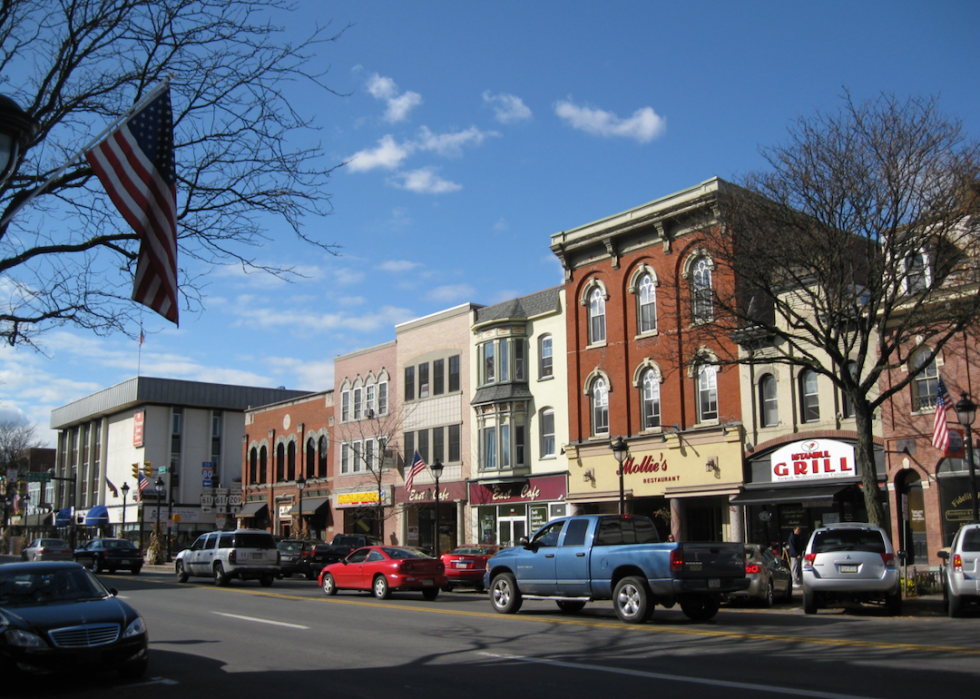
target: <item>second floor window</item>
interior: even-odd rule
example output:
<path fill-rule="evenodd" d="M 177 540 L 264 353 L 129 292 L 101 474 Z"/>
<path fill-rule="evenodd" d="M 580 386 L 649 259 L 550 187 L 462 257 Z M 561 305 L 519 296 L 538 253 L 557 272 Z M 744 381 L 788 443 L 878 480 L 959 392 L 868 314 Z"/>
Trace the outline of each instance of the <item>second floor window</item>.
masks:
<path fill-rule="evenodd" d="M 931 410 L 935 407 L 937 399 L 939 375 L 936 361 L 931 348 L 925 347 L 914 354 L 911 362 L 913 371 L 918 371 L 912 382 L 912 405 L 913 411 Z"/>
<path fill-rule="evenodd" d="M 591 392 L 592 432 L 593 436 L 605 435 L 609 434 L 608 384 L 607 386 L 605 379 L 600 377 L 594 380 Z"/>
<path fill-rule="evenodd" d="M 719 415 L 718 408 L 717 373 L 716 367 L 710 365 L 702 364 L 698 369 L 697 381 L 698 415 L 698 422 L 717 420 Z"/>
<path fill-rule="evenodd" d="M 692 276 L 692 316 L 695 323 L 710 321 L 713 317 L 713 293 L 711 263 L 707 258 L 702 257 L 693 265 Z"/>
<path fill-rule="evenodd" d="M 762 426 L 766 427 L 777 426 L 778 420 L 777 386 L 775 377 L 770 374 L 766 374 L 761 379 L 759 383 L 759 396 L 760 418 Z"/>
<path fill-rule="evenodd" d="M 818 384 L 816 371 L 805 369 L 800 376 L 801 416 L 802 422 L 806 423 L 819 421 L 820 417 Z"/>
<path fill-rule="evenodd" d="M 556 446 L 555 439 L 555 422 L 554 409 L 546 408 L 540 412 L 539 426 L 541 439 L 540 456 L 545 457 L 555 456 L 555 450 Z"/>
<path fill-rule="evenodd" d="M 406 366 L 404 372 L 404 395 L 406 401 L 411 401 L 415 399 L 415 366 Z"/>
<path fill-rule="evenodd" d="M 640 334 L 655 332 L 657 328 L 656 305 L 656 289 L 653 277 L 649 274 L 644 274 L 639 283 L 638 310 L 638 329 Z"/>
<path fill-rule="evenodd" d="M 539 356 L 540 354 L 539 378 L 548 378 L 553 376 L 553 340 L 551 335 L 544 335 L 539 340 Z"/>
<path fill-rule="evenodd" d="M 642 413 L 643 429 L 650 429 L 660 427 L 661 423 L 661 413 L 660 384 L 655 371 L 652 369 L 648 369 L 644 372 L 641 386 L 642 394 Z"/>
<path fill-rule="evenodd" d="M 602 343 L 606 341 L 605 299 L 601 289 L 595 288 L 590 292 L 588 309 L 589 331 L 589 343 L 592 344 Z"/>

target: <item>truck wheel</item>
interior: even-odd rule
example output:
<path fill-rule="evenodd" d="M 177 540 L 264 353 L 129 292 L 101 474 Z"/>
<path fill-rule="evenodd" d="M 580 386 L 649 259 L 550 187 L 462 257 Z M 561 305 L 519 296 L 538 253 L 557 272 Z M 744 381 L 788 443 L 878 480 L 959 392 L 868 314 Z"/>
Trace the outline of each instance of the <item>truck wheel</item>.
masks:
<path fill-rule="evenodd" d="M 615 588 L 613 596 L 614 607 L 618 617 L 626 623 L 645 623 L 653 613 L 654 607 L 650 600 L 650 595 L 644 580 L 637 576 L 628 576 L 619 581 Z"/>
<path fill-rule="evenodd" d="M 683 612 L 688 618 L 694 621 L 707 621 L 714 617 L 717 613 L 720 607 L 719 602 L 714 596 L 700 596 L 680 602 L 680 605 Z"/>
<path fill-rule="evenodd" d="M 585 606 L 586 602 L 565 600 L 558 600 L 557 603 L 558 608 L 564 613 L 569 614 L 580 612 Z"/>
<path fill-rule="evenodd" d="M 176 579 L 178 583 L 186 583 L 188 579 L 188 576 L 184 569 L 182 561 L 177 561 L 175 565 L 175 569 Z"/>
<path fill-rule="evenodd" d="M 814 593 L 805 589 L 804 588 L 803 600 L 804 613 L 810 615 L 817 613 L 817 601 Z"/>
<path fill-rule="evenodd" d="M 214 584 L 220 587 L 228 585 L 229 580 L 225 572 L 221 563 L 220 562 L 214 565 L 213 572 Z"/>
<path fill-rule="evenodd" d="M 522 596 L 515 579 L 511 573 L 501 573 L 493 578 L 490 587 L 490 600 L 495 611 L 504 614 L 516 613 L 522 605 Z"/>
<path fill-rule="evenodd" d="M 265 574 L 260 579 L 260 585 L 264 587 L 270 587 L 273 585 L 275 576 L 272 574 Z"/>

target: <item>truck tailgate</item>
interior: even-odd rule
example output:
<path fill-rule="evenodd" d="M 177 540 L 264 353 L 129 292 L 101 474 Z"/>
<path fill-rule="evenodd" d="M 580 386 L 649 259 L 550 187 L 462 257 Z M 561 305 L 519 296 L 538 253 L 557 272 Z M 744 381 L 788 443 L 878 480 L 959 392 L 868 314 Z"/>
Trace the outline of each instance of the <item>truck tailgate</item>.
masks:
<path fill-rule="evenodd" d="M 736 543 L 681 543 L 672 557 L 671 568 L 678 578 L 687 580 L 717 578 L 745 578 L 745 564 L 744 545 Z"/>

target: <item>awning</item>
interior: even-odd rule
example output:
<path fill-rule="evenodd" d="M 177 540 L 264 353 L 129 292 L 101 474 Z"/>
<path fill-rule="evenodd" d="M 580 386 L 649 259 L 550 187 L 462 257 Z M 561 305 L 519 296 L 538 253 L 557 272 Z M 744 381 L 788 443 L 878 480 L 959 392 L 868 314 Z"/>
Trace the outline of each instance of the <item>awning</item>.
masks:
<path fill-rule="evenodd" d="M 250 502 L 243 505 L 241 509 L 235 516 L 245 518 L 250 517 L 254 517 L 267 508 L 267 503 L 263 502 Z"/>
<path fill-rule="evenodd" d="M 734 505 L 754 505 L 776 503 L 796 503 L 805 504 L 817 501 L 825 501 L 832 500 L 834 496 L 848 487 L 848 485 L 837 484 L 833 485 L 798 487 L 788 487 L 747 490 L 731 498 L 729 502 Z"/>
<path fill-rule="evenodd" d="M 106 506 L 102 505 L 98 505 L 93 507 L 86 513 L 84 521 L 84 526 L 100 526 L 109 524 L 109 516 Z"/>
<path fill-rule="evenodd" d="M 302 504 L 302 515 L 313 515 L 321 508 L 330 503 L 330 497 L 324 498 L 304 498 Z M 290 510 L 290 514 L 300 514 L 298 501 Z"/>
<path fill-rule="evenodd" d="M 56 514 L 55 521 L 55 526 L 57 527 L 70 526 L 72 521 L 72 508 L 66 508 L 61 510 Z"/>

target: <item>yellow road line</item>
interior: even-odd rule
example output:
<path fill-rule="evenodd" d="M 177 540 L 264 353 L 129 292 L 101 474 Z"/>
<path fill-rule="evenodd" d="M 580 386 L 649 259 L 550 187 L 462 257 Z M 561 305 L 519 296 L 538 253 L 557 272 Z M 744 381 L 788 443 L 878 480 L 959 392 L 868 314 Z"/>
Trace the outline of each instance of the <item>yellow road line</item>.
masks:
<path fill-rule="evenodd" d="M 256 595 L 287 600 L 360 606 L 426 613 L 520 621 L 624 630 L 635 632 L 672 634 L 729 639 L 809 644 L 842 647 L 853 647 L 918 652 L 951 653 L 971 655 L 980 655 L 980 649 L 957 646 L 934 646 L 912 643 L 894 643 L 888 642 L 754 633 L 696 628 L 684 628 L 651 624 L 631 625 L 616 621 L 593 620 L 582 618 L 563 618 L 520 615 L 502 615 L 495 612 L 479 612 L 450 609 L 423 608 L 388 602 L 371 601 L 331 597 L 311 598 L 299 595 L 241 588 L 223 588 L 199 586 L 198 589 Z M 146 581 L 155 583 L 173 585 L 165 581 Z"/>

